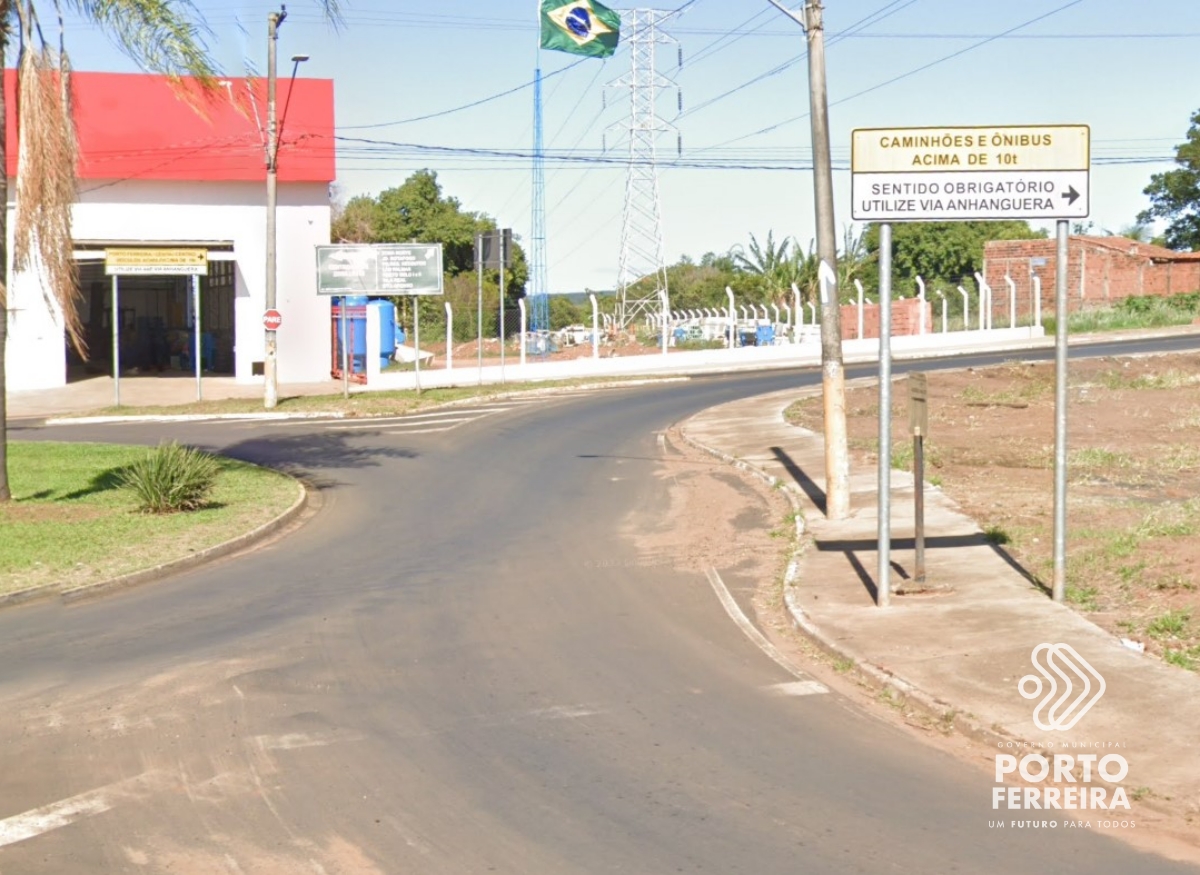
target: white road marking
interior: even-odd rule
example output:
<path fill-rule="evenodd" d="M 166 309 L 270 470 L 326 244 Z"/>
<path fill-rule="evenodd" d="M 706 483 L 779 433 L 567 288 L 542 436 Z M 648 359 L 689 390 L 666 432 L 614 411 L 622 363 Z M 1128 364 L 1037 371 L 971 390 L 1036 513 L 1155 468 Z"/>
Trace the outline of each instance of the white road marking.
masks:
<path fill-rule="evenodd" d="M 530 716 L 546 719 L 572 719 L 596 715 L 603 712 L 580 705 L 559 705 L 539 709 L 535 709 L 529 712 Z"/>
<path fill-rule="evenodd" d="M 403 428 L 410 424 L 417 426 L 425 426 L 439 424 L 456 423 L 468 421 L 477 417 L 460 416 L 452 418 L 442 418 L 432 421 L 414 418 L 410 420 L 406 418 L 402 420 L 393 419 L 377 421 L 362 424 L 330 426 L 330 430 L 355 430 L 393 428 Z"/>
<path fill-rule="evenodd" d="M 269 735 L 255 736 L 254 740 L 262 750 L 293 750 L 331 745 L 340 741 L 354 741 L 360 738 L 355 735 L 345 735 L 294 733 L 278 735 Z"/>
<path fill-rule="evenodd" d="M 148 785 L 159 782 L 162 777 L 160 773 L 148 772 L 135 777 L 93 790 L 13 816 L 0 820 L 0 847 L 33 838 L 46 832 L 67 826 L 80 819 L 104 813 L 112 808 L 116 798 L 123 796 L 130 797 L 139 788 L 144 791 Z"/>
<path fill-rule="evenodd" d="M 726 612 L 752 642 L 766 655 L 799 681 L 812 685 L 811 693 L 827 693 L 828 689 L 792 664 L 748 619 L 728 590 L 715 568 L 710 568 L 707 573 L 710 584 Z"/>
<path fill-rule="evenodd" d="M 815 681 L 795 681 L 771 685 L 766 688 L 777 695 L 786 696 L 801 696 L 825 693 L 829 690 L 823 685 Z"/>
<path fill-rule="evenodd" d="M 11 817 L 0 822 L 0 847 L 32 838 L 43 833 L 66 826 L 81 818 L 96 815 L 112 808 L 105 791 L 101 789 L 83 794 Z"/>
<path fill-rule="evenodd" d="M 402 435 L 424 434 L 444 432 L 453 430 L 454 426 L 446 426 L 448 427 L 419 429 L 393 430 L 384 431 L 383 434 Z"/>

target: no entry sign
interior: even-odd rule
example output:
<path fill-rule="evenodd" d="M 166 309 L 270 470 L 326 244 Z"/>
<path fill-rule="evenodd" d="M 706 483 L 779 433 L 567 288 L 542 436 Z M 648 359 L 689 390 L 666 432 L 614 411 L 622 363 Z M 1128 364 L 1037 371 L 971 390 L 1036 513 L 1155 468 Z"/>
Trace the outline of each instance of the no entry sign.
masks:
<path fill-rule="evenodd" d="M 273 309 L 268 309 L 263 316 L 263 324 L 266 329 L 272 331 L 278 330 L 282 322 L 282 317 L 280 311 Z"/>

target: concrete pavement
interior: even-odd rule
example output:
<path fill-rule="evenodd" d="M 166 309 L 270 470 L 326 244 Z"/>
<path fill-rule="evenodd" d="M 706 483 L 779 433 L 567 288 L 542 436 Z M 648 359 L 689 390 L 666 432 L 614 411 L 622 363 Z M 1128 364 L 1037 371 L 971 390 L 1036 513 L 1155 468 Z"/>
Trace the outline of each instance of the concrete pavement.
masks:
<path fill-rule="evenodd" d="M 926 486 L 927 573 L 929 592 L 893 596 L 891 608 L 878 609 L 873 598 L 877 568 L 877 474 L 874 469 L 852 473 L 852 514 L 844 521 L 828 521 L 823 514 L 824 484 L 823 436 L 785 423 L 783 412 L 800 394 L 792 391 L 732 402 L 703 412 L 683 424 L 688 441 L 778 479 L 794 497 L 807 529 L 785 597 L 796 624 L 825 649 L 853 662 L 878 683 L 986 740 L 998 753 L 1055 755 L 1118 754 L 1128 762 L 1128 776 L 1119 782 L 1128 793 L 1175 814 L 1200 813 L 1200 676 L 1136 652 L 1067 607 L 1053 603 L 1002 549 L 989 543 L 977 525 L 937 488 Z M 1040 644 L 1069 644 L 1104 680 L 1106 688 L 1097 699 L 1098 682 L 1082 695 L 1095 703 L 1070 729 L 1041 730 L 1033 717 L 1043 699 L 1043 725 L 1053 692 L 1063 697 L 1065 707 L 1081 696 L 1079 682 L 1060 693 L 1051 680 L 1046 692 L 1029 680 L 1025 699 L 1018 686 L 1027 675 L 1042 681 L 1031 655 Z M 913 571 L 913 478 L 908 472 L 891 471 L 893 588 L 902 587 Z"/>

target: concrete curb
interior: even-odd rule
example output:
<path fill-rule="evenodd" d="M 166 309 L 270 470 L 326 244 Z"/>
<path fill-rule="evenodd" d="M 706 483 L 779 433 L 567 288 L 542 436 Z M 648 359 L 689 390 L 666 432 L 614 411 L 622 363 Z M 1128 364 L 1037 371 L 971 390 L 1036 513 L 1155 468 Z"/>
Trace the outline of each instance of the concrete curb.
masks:
<path fill-rule="evenodd" d="M 965 712 L 929 693 L 883 667 L 869 661 L 859 653 L 825 634 L 799 606 L 796 591 L 802 557 L 809 547 L 801 500 L 794 487 L 769 474 L 756 466 L 697 440 L 686 432 L 686 420 L 680 424 L 679 433 L 689 445 L 759 479 L 773 488 L 781 488 L 795 512 L 796 533 L 784 578 L 784 600 L 794 628 L 823 652 L 834 658 L 851 662 L 861 678 L 878 692 L 891 691 L 899 694 L 910 707 L 939 722 L 945 722 L 948 714 L 953 716 L 951 726 L 965 736 L 988 745 L 1024 740 L 982 725 L 974 720 Z M 821 393 L 820 387 L 807 390 L 797 390 L 796 399 Z"/>
<path fill-rule="evenodd" d="M 38 423 L 45 426 L 96 425 L 122 423 L 179 423 L 213 421 L 271 421 L 337 419 L 366 420 L 418 414 L 424 410 L 432 410 L 527 397 L 544 397 L 575 392 L 655 385 L 689 381 L 689 376 L 673 376 L 660 378 L 639 378 L 582 384 L 577 386 L 557 386 L 523 390 L 501 390 L 474 397 L 447 401 L 402 414 L 383 413 L 349 417 L 345 411 L 312 411 L 288 413 L 143 414 L 92 416 L 71 416 L 31 417 L 26 421 L 30 424 Z M 361 391 L 353 394 L 369 396 L 369 392 Z"/>
<path fill-rule="evenodd" d="M 60 416 L 48 418 L 42 421 L 45 426 L 70 425 L 92 425 L 118 423 L 158 423 L 212 421 L 217 420 L 248 421 L 269 421 L 299 419 L 345 419 L 345 413 L 340 411 L 314 412 L 280 413 L 236 413 L 214 414 L 151 414 L 67 417 Z"/>
<path fill-rule="evenodd" d="M 58 597 L 64 604 L 80 601 L 163 578 L 242 551 L 272 537 L 297 519 L 307 509 L 317 510 L 323 503 L 319 492 L 312 490 L 301 480 L 290 478 L 296 483 L 298 490 L 297 498 L 287 509 L 273 519 L 248 532 L 190 555 L 134 572 L 105 580 L 64 589 L 60 585 L 50 584 L 18 591 L 0 596 L 0 608 Z"/>

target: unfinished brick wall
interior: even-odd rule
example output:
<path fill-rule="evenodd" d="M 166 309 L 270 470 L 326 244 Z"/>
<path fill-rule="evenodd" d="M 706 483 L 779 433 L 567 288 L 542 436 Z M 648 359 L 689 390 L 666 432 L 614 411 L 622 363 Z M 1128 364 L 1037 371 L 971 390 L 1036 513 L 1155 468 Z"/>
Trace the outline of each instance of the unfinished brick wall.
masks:
<path fill-rule="evenodd" d="M 903 301 L 893 301 L 891 311 L 892 327 L 891 336 L 915 335 L 921 333 L 920 315 L 923 305 L 919 299 L 911 298 Z M 880 334 L 880 304 L 863 304 L 863 338 L 878 338 Z M 846 340 L 858 338 L 858 308 L 856 303 L 841 306 L 842 339 Z M 925 333 L 932 333 L 936 330 L 932 320 L 932 304 L 927 300 L 923 306 L 925 317 Z"/>
<path fill-rule="evenodd" d="M 1200 258 L 1120 237 L 1071 236 L 1068 241 L 1068 307 L 1070 311 L 1111 305 L 1132 296 L 1181 294 L 1200 290 Z M 1017 321 L 1029 321 L 1034 307 L 1034 277 L 1040 278 L 1042 313 L 1053 313 L 1057 264 L 1057 244 L 1053 238 L 1015 241 L 992 241 L 985 245 L 983 274 L 992 291 L 993 325 L 1007 325 L 1010 317 L 1010 290 L 1005 276 L 1011 277 L 1016 289 Z"/>

